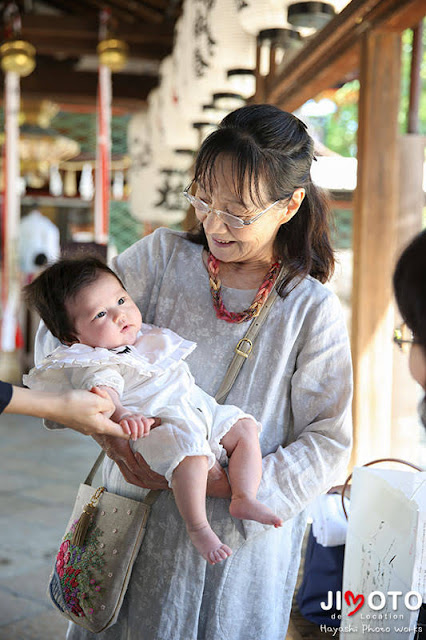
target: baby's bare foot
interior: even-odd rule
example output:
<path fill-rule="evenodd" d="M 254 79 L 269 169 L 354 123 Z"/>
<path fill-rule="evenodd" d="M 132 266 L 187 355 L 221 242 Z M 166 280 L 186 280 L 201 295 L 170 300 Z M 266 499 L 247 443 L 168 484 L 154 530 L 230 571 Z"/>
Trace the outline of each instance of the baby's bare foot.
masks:
<path fill-rule="evenodd" d="M 187 529 L 192 542 L 203 557 L 212 565 L 213 565 L 226 559 L 232 554 L 232 550 L 226 545 L 221 543 L 221 542 L 208 523 L 196 527 Z"/>
<path fill-rule="evenodd" d="M 234 517 L 240 519 L 245 519 L 254 520 L 264 524 L 272 525 L 277 528 L 282 526 L 283 522 L 281 518 L 274 514 L 272 510 L 260 502 L 258 500 L 246 497 L 232 498 L 230 506 L 230 514 Z"/>

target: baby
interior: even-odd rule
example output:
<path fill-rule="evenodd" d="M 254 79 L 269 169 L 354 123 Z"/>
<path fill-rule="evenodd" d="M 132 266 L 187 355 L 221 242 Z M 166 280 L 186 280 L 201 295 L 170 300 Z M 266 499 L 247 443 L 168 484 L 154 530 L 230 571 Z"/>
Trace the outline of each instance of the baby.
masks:
<path fill-rule="evenodd" d="M 190 539 L 201 554 L 212 565 L 227 558 L 233 551 L 215 535 L 207 520 L 205 500 L 208 470 L 219 460 L 229 458 L 228 472 L 232 496 L 229 513 L 236 518 L 251 519 L 278 527 L 282 525 L 282 520 L 256 499 L 262 471 L 262 461 L 258 435 L 261 426 L 252 417 L 233 405 L 220 405 L 196 385 L 184 358 L 197 346 L 167 329 L 143 324 L 141 313 L 117 276 L 101 261 L 93 256 L 77 259 L 62 259 L 45 270 L 24 290 L 28 304 L 37 310 L 49 330 L 62 343 L 24 378 L 24 383 L 32 389 L 55 391 L 71 388 L 89 389 L 95 386 L 106 389 L 116 406 L 112 417 L 132 439 L 132 449 L 140 453 L 153 470 L 165 476 L 173 491 L 177 506 L 185 522 Z M 153 419 L 146 416 L 160 417 L 163 423 L 151 431 Z"/>

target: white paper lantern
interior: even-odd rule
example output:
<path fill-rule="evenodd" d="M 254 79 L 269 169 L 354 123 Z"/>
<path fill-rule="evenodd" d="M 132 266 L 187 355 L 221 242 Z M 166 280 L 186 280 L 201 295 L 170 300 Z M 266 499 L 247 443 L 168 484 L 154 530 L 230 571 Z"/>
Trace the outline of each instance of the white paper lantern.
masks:
<path fill-rule="evenodd" d="M 231 0 L 210 0 L 207 4 L 196 0 L 186 0 L 182 19 L 182 27 L 178 34 L 177 46 L 180 46 L 179 59 L 181 68 L 179 87 L 182 97 L 180 101 L 182 109 L 200 108 L 200 104 L 205 104 L 214 92 L 227 92 L 231 90 L 226 73 L 231 68 L 255 68 L 256 45 L 255 38 L 243 30 L 237 19 L 237 9 Z M 193 116 L 193 121 L 199 120 Z"/>
<path fill-rule="evenodd" d="M 117 170 L 114 172 L 114 176 L 112 188 L 112 195 L 115 200 L 122 200 L 124 195 L 124 174 L 122 170 Z"/>
<path fill-rule="evenodd" d="M 62 195 L 63 191 L 63 185 L 61 176 L 57 165 L 51 165 L 49 173 L 49 190 L 50 194 L 56 197 Z"/>
<path fill-rule="evenodd" d="M 142 220 L 150 220 L 146 216 L 147 212 L 146 197 L 146 193 L 149 183 L 147 179 L 149 170 L 152 165 L 153 158 L 151 137 L 147 110 L 133 115 L 129 123 L 128 130 L 128 150 L 131 162 L 128 173 L 129 187 L 129 208 L 132 215 L 136 218 Z"/>
<path fill-rule="evenodd" d="M 250 34 L 257 36 L 259 32 L 266 29 L 281 28 L 293 28 L 287 19 L 287 11 L 288 5 L 294 0 L 233 0 L 237 8 L 237 13 L 241 26 Z M 308 36 L 315 31 L 310 28 L 300 29 L 300 34 L 304 37 Z M 344 0 L 335 0 L 338 1 L 346 1 Z"/>
<path fill-rule="evenodd" d="M 140 171 L 133 181 L 130 198 L 132 214 L 139 219 L 162 225 L 176 224 L 185 217 L 186 211 L 182 202 L 181 208 L 177 208 L 175 194 L 175 187 L 170 177 L 175 159 L 175 154 L 165 143 L 165 124 L 161 114 L 163 109 L 163 98 L 160 91 L 157 87 L 148 95 L 148 108 L 146 119 L 150 139 L 151 155 L 150 163 Z"/>
<path fill-rule="evenodd" d="M 200 118 L 201 105 L 209 100 L 210 93 L 216 82 L 215 75 L 212 71 L 206 75 L 202 59 L 197 49 L 197 39 L 194 35 L 195 9 L 193 1 L 189 1 L 184 3 L 182 18 L 177 22 L 175 32 L 176 37 L 173 55 L 177 81 L 175 86 L 178 105 L 183 117 L 191 122 Z"/>
<path fill-rule="evenodd" d="M 237 11 L 237 17 L 243 29 L 254 36 L 257 36 L 258 32 L 264 29 L 275 28 L 282 28 L 287 26 L 286 11 L 286 4 L 285 0 L 233 0 Z"/>
<path fill-rule="evenodd" d="M 131 162 L 132 171 L 140 171 L 150 165 L 152 158 L 152 151 L 151 138 L 147 110 L 134 114 L 130 120 L 128 127 L 127 138 L 127 144 Z"/>
<path fill-rule="evenodd" d="M 189 120 L 184 111 L 180 109 L 178 99 L 176 73 L 176 57 L 172 56 L 165 57 L 160 66 L 160 85 L 159 90 L 161 97 L 160 105 L 161 109 L 159 116 L 162 122 L 161 126 L 164 136 L 164 141 L 167 147 L 173 151 L 178 148 L 188 148 L 196 151 L 198 140 Z"/>
<path fill-rule="evenodd" d="M 95 190 L 91 163 L 84 163 L 82 170 L 79 186 L 79 192 L 83 200 L 88 201 L 93 200 Z"/>

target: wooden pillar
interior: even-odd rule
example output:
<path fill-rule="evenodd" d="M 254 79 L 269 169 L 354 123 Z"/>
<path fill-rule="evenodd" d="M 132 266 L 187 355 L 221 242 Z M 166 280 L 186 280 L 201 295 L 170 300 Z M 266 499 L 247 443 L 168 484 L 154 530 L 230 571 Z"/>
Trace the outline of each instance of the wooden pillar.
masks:
<path fill-rule="evenodd" d="M 398 117 L 400 78 L 400 57 L 401 43 L 399 34 L 373 31 L 363 34 L 361 46 L 358 148 L 358 177 L 354 213 L 354 271 L 352 305 L 352 343 L 354 367 L 354 448 L 352 462 L 361 463 L 374 457 L 383 457 L 390 453 L 393 342 L 392 337 L 394 316 L 391 281 L 394 262 L 399 191 L 398 186 Z"/>

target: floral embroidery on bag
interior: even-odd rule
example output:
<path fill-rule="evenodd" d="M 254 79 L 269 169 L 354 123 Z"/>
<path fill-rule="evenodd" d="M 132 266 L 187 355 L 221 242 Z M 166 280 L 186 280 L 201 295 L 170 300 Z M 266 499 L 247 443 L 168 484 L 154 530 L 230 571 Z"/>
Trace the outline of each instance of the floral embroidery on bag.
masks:
<path fill-rule="evenodd" d="M 69 610 L 74 614 L 80 617 L 84 617 L 93 613 L 96 602 L 96 598 L 100 595 L 102 579 L 102 569 L 105 564 L 104 551 L 98 550 L 100 546 L 100 539 L 103 535 L 103 531 L 92 522 L 89 526 L 84 546 L 80 547 L 70 543 L 78 520 L 76 520 L 64 538 L 56 559 L 56 571 L 60 581 L 63 598 Z"/>

